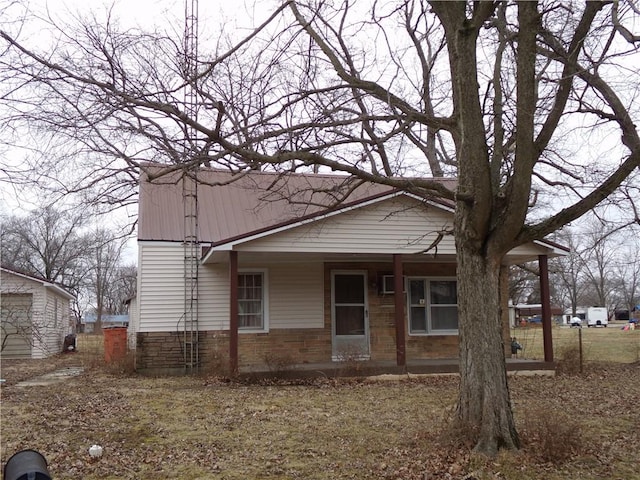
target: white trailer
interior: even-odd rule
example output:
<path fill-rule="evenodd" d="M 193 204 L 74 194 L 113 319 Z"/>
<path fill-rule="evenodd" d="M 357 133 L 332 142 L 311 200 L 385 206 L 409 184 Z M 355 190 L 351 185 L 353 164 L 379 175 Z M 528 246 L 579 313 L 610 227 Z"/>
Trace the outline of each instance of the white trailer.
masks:
<path fill-rule="evenodd" d="M 595 327 L 600 326 L 607 327 L 608 323 L 608 312 L 606 307 L 588 307 L 586 310 L 586 316 L 587 326 L 590 327 L 594 326 Z"/>

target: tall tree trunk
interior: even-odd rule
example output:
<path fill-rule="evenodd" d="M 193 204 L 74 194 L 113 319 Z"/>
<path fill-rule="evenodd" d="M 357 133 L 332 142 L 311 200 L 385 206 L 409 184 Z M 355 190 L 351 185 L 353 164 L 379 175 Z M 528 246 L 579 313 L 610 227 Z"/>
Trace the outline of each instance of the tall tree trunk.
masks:
<path fill-rule="evenodd" d="M 453 117 L 457 119 L 457 128 L 453 133 L 458 161 L 458 187 L 456 193 L 455 232 L 458 266 L 458 290 L 460 361 L 460 385 L 457 418 L 462 427 L 470 429 L 476 440 L 475 451 L 492 456 L 501 448 L 514 449 L 520 446 L 512 412 L 506 374 L 506 367 L 500 308 L 500 265 L 504 253 L 509 250 L 520 224 L 516 220 L 526 212 L 528 190 L 517 192 L 517 203 L 504 210 L 507 203 L 501 196 L 500 178 L 492 171 L 483 113 L 479 92 L 477 46 L 479 32 L 494 13 L 495 2 L 460 2 L 434 1 L 430 4 L 444 27 L 449 56 L 454 105 Z M 506 192 L 513 198 L 514 192 Z M 507 215 L 512 215 L 505 224 Z"/>
<path fill-rule="evenodd" d="M 476 440 L 475 451 L 492 456 L 501 448 L 514 449 L 519 447 L 519 439 L 515 426 L 507 381 L 505 353 L 500 304 L 500 259 L 473 250 L 468 246 L 460 245 L 458 249 L 458 265 L 459 313 L 461 320 L 459 327 L 460 355 L 460 375 L 461 379 L 457 415 L 461 426 L 470 429 Z"/>

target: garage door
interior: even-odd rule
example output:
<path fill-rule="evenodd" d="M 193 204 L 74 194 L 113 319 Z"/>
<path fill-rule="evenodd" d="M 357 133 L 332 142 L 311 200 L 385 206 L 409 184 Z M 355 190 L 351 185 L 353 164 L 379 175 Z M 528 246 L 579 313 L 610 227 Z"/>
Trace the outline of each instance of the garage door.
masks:
<path fill-rule="evenodd" d="M 32 294 L 2 294 L 0 301 L 1 331 L 2 329 L 1 342 L 2 349 L 1 354 L 3 358 L 31 358 L 31 347 L 33 335 L 31 329 Z"/>

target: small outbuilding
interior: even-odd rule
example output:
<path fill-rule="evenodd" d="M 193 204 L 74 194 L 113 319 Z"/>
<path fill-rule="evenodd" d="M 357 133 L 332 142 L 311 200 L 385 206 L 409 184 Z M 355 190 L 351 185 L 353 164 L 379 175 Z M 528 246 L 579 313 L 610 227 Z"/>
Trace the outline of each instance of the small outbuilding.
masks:
<path fill-rule="evenodd" d="M 2 267 L 0 281 L 1 358 L 5 359 L 16 358 L 44 358 L 62 351 L 65 337 L 74 331 L 70 311 L 70 304 L 75 297 L 60 286 L 41 278 Z"/>

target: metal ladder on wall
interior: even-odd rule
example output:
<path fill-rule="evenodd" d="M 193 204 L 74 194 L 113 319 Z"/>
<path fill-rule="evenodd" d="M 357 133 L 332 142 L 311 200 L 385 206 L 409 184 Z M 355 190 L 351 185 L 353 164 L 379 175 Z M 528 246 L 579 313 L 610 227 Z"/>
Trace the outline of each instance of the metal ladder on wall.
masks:
<path fill-rule="evenodd" d="M 193 166 L 185 165 L 182 176 L 182 191 L 184 214 L 184 237 L 183 241 L 184 255 L 184 286 L 183 345 L 184 367 L 188 374 L 198 368 L 200 362 L 199 341 L 199 324 L 198 291 L 200 252 L 198 222 L 198 174 L 199 164 L 193 161 L 194 154 L 197 155 L 196 142 L 196 131 L 191 127 L 185 125 L 184 154 L 183 162 L 193 162 Z M 185 113 L 191 118 L 197 120 L 198 108 L 198 101 L 196 87 L 197 76 L 198 16 L 198 0 L 185 0 L 184 62 L 185 86 L 184 97 Z"/>

